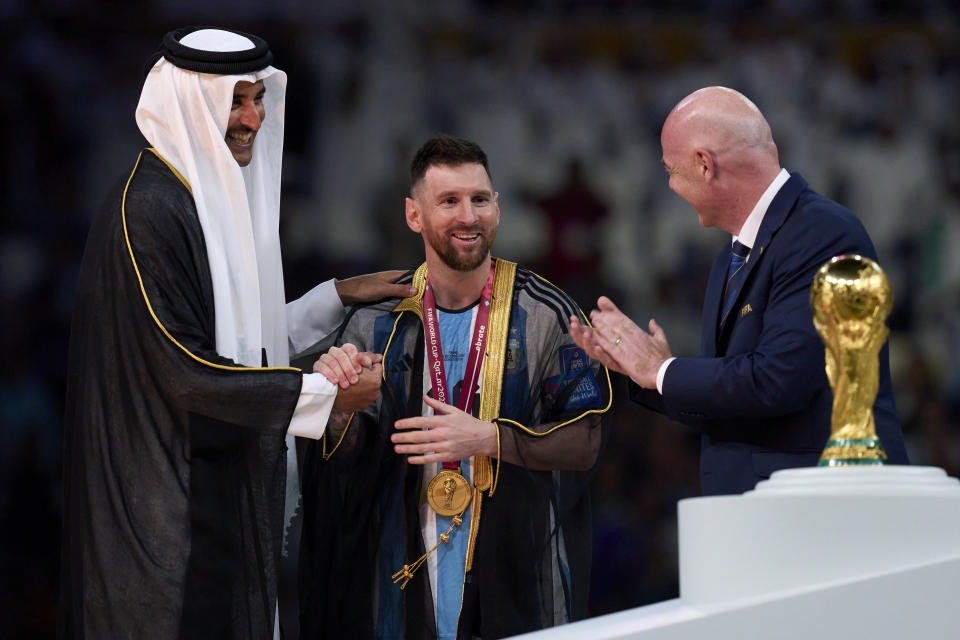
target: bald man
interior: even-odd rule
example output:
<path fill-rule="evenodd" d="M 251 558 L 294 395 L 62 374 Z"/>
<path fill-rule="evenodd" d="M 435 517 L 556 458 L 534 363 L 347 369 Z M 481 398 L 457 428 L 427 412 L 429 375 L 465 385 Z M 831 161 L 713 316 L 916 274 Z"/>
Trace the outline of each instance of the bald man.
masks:
<path fill-rule="evenodd" d="M 812 191 L 801 177 L 782 169 L 769 125 L 759 109 L 742 94 L 724 87 L 707 87 L 687 96 L 671 110 L 661 130 L 662 158 L 671 189 L 693 207 L 702 226 L 720 228 L 733 236 L 718 253 L 709 277 L 703 308 L 701 348 L 698 357 L 674 357 L 663 329 L 651 318 L 647 331 L 633 323 L 605 296 L 591 314 L 592 329 L 571 318 L 571 332 L 576 342 L 594 358 L 631 378 L 631 398 L 638 402 L 701 431 L 700 489 L 707 495 L 743 493 L 778 469 L 815 465 L 829 436 L 832 394 L 826 377 L 824 347 L 814 328 L 808 293 L 816 270 L 834 255 L 858 254 L 878 259 L 872 243 L 862 224 L 846 208 Z M 874 408 L 877 431 L 891 463 L 908 463 L 891 384 L 887 345 L 880 353 L 880 386 Z"/>

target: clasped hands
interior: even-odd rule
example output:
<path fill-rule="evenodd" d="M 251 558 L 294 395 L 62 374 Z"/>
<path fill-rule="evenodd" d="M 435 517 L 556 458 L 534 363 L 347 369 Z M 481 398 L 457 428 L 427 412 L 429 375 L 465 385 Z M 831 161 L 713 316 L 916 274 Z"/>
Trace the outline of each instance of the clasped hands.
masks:
<path fill-rule="evenodd" d="M 641 387 L 648 389 L 656 389 L 657 374 L 661 366 L 672 354 L 665 334 L 655 320 L 650 319 L 647 332 L 637 325 L 617 308 L 611 300 L 602 295 L 597 302 L 598 308 L 590 312 L 591 327 L 583 323 L 577 317 L 571 316 L 570 321 L 571 334 L 577 345 L 584 349 L 590 357 L 599 361 L 609 369 L 625 374 Z"/>
<path fill-rule="evenodd" d="M 424 395 L 424 402 L 435 410 L 435 415 L 402 419 L 395 422 L 396 432 L 391 436 L 397 454 L 408 454 L 408 463 L 419 464 L 466 459 L 475 455 L 486 455 L 492 457 L 497 456 L 497 426 L 490 422 L 484 422 L 457 408 Z M 333 407 L 334 411 L 347 412 L 362 410 L 375 401 L 380 394 L 382 354 L 359 352 L 354 345 L 348 343 L 340 347 L 333 347 L 315 362 L 313 370 L 340 387 Z"/>
<path fill-rule="evenodd" d="M 340 347 L 332 347 L 318 358 L 313 367 L 314 372 L 322 374 L 331 384 L 338 385 L 339 389 L 333 407 L 333 411 L 349 412 L 362 410 L 378 399 L 380 390 L 382 355 L 368 352 L 359 352 L 355 345 L 347 343 Z"/>
<path fill-rule="evenodd" d="M 313 371 L 322 374 L 330 383 L 340 386 L 333 407 L 334 411 L 349 413 L 361 410 L 378 400 L 382 373 L 381 367 L 382 355 L 368 352 L 359 352 L 355 345 L 348 343 L 340 347 L 332 347 L 314 363 Z M 335 287 L 342 304 L 346 306 L 392 297 L 406 297 L 416 294 L 417 289 L 408 285 L 402 285 L 394 283 L 405 272 L 392 270 L 358 276 L 335 282 Z"/>

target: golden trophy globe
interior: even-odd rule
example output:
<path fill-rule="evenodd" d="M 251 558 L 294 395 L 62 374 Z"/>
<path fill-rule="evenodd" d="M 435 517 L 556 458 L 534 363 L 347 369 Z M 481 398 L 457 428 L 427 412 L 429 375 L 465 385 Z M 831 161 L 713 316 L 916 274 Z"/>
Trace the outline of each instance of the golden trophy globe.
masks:
<path fill-rule="evenodd" d="M 875 261 L 858 255 L 846 255 L 833 258 L 818 270 L 811 287 L 810 301 L 813 309 L 815 327 L 825 344 L 826 358 L 826 372 L 833 394 L 830 436 L 817 466 L 883 465 L 887 463 L 887 456 L 877 436 L 872 408 L 878 391 L 879 379 L 878 355 L 889 333 L 885 321 L 892 308 L 893 298 L 892 290 L 886 275 Z"/>

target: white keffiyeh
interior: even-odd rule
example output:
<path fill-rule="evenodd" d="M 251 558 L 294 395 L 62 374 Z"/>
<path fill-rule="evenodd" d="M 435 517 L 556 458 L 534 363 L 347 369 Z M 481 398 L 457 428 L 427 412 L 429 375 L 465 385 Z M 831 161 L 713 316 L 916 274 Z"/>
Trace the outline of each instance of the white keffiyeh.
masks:
<path fill-rule="evenodd" d="M 136 121 L 145 138 L 190 184 L 206 243 L 214 293 L 217 353 L 245 366 L 262 366 L 261 349 L 266 349 L 268 365 L 285 366 L 289 361 L 284 292 L 279 239 L 279 211 L 286 74 L 270 66 L 251 74 L 219 75 L 187 71 L 161 57 L 148 73 L 136 112 Z M 241 168 L 224 142 L 236 83 L 240 81 L 255 82 L 263 79 L 266 92 L 263 99 L 266 117 L 255 139 L 251 164 Z M 255 47 L 251 40 L 233 32 L 205 29 L 188 34 L 179 42 L 188 47 L 210 51 L 239 51 Z"/>

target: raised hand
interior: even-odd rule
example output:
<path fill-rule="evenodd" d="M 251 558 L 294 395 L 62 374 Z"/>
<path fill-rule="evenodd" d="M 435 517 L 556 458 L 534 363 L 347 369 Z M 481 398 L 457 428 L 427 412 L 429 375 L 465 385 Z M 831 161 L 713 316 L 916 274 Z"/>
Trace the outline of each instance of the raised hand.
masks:
<path fill-rule="evenodd" d="M 422 464 L 466 459 L 474 455 L 496 456 L 496 426 L 489 422 L 484 422 L 457 408 L 424 395 L 425 403 L 434 409 L 436 415 L 401 419 L 395 422 L 395 428 L 399 430 L 391 436 L 396 453 L 408 455 L 407 461 L 412 464 Z"/>
<path fill-rule="evenodd" d="M 577 345 L 583 349 L 589 357 L 600 362 L 609 369 L 624 373 L 618 367 L 618 363 L 606 352 L 600 344 L 594 328 L 581 322 L 577 316 L 570 316 L 570 327 L 571 335 Z"/>
<path fill-rule="evenodd" d="M 612 369 L 627 375 L 643 388 L 654 389 L 659 368 L 672 354 L 665 333 L 652 318 L 648 324 L 649 332 L 641 328 L 620 311 L 613 302 L 606 297 L 599 297 L 598 308 L 590 312 L 590 316 L 593 327 L 585 327 L 575 319 L 571 319 L 571 333 L 576 343 L 590 355 Z"/>
<path fill-rule="evenodd" d="M 337 293 L 345 307 L 364 302 L 371 302 L 391 297 L 398 297 L 405 298 L 416 294 L 417 288 L 407 285 L 395 284 L 395 281 L 406 272 L 399 270 L 388 270 L 335 281 L 335 285 Z"/>

